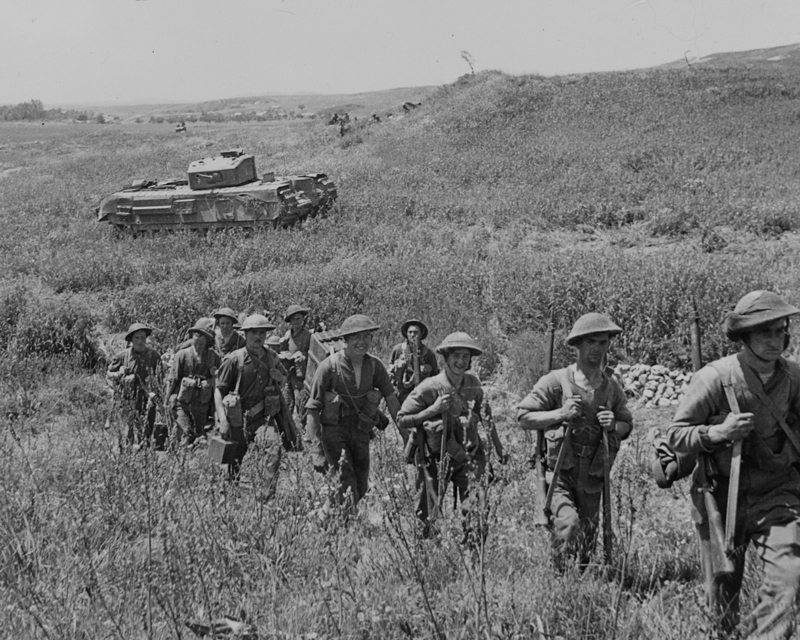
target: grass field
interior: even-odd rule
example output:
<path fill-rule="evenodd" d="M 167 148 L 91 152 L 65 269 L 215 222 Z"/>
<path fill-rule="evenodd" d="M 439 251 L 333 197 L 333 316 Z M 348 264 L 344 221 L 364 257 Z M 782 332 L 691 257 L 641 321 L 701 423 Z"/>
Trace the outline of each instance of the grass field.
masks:
<path fill-rule="evenodd" d="M 589 310 L 608 312 L 626 331 L 613 349 L 613 362 L 654 362 L 688 368 L 690 295 L 695 295 L 705 332 L 704 357 L 707 361 L 731 350 L 718 328 L 726 309 L 748 290 L 766 286 L 798 300 L 798 151 L 795 142 L 800 125 L 800 71 L 750 67 L 669 70 L 550 78 L 484 72 L 433 91 L 420 110 L 376 125 L 356 124 L 346 136 L 318 121 L 190 126 L 187 135 L 175 135 L 170 125 L 0 125 L 0 254 L 0 421 L 0 487 L 3 623 L 10 638 L 193 637 L 183 621 L 245 615 L 264 638 L 528 638 L 540 623 L 548 638 L 700 638 L 702 592 L 684 485 L 662 492 L 648 479 L 646 428 L 670 420 L 669 413 L 636 409 L 637 428 L 614 468 L 614 502 L 618 553 L 610 579 L 600 567 L 559 577 L 549 565 L 547 535 L 531 526 L 532 476 L 525 463 L 529 445 L 513 423 L 513 404 L 542 372 L 544 329 L 552 313 L 562 340 L 575 318 Z M 474 515 L 489 532 L 484 546 L 460 546 L 461 523 L 450 513 L 437 540 L 419 540 L 413 516 L 413 472 L 401 462 L 399 439 L 390 432 L 373 443 L 372 489 L 357 521 L 346 523 L 319 517 L 326 484 L 300 453 L 285 456 L 276 500 L 264 504 L 259 487 L 259 454 L 247 454 L 245 488 L 229 488 L 202 452 L 170 452 L 162 458 L 124 448 L 103 373 L 106 359 L 133 320 L 154 325 L 153 345 L 164 351 L 174 348 L 197 318 L 222 305 L 274 316 L 297 301 L 312 307 L 311 321 L 334 327 L 351 313 L 367 313 L 382 325 L 375 350 L 386 357 L 404 319 L 417 315 L 430 323 L 433 346 L 450 331 L 467 330 L 486 347 L 475 369 L 487 383 L 501 435 L 513 458 Z M 340 205 L 330 216 L 287 231 L 131 238 L 95 222 L 93 211 L 101 197 L 135 178 L 181 177 L 190 161 L 234 146 L 255 154 L 259 172 L 327 172 L 339 185 Z M 758 573 L 748 568 L 745 610 L 753 603 Z M 559 340 L 555 364 L 564 365 L 571 355 Z"/>

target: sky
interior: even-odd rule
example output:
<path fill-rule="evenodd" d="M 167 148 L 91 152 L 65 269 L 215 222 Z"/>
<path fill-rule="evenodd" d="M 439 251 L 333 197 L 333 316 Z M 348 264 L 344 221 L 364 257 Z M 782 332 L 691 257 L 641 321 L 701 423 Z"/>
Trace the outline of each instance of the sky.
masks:
<path fill-rule="evenodd" d="M 515 74 L 555 75 L 640 68 L 722 52 L 764 48 L 800 42 L 800 0 L 149 0 L 0 0 L 0 105 L 38 99 L 48 107 L 76 104 L 171 102 L 179 103 L 276 93 L 357 93 L 393 88 L 448 84 L 471 70 L 461 53 L 467 51 L 476 71 L 490 69 Z"/>

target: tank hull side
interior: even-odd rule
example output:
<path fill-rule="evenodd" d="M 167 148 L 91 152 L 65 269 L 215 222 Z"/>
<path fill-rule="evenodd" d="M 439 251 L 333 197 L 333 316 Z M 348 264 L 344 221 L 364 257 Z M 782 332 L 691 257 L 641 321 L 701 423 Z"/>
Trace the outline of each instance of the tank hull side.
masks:
<path fill-rule="evenodd" d="M 257 182 L 249 185 L 200 191 L 192 190 L 185 186 L 166 189 L 162 188 L 128 189 L 110 195 L 103 199 L 98 211 L 98 221 L 106 221 L 118 227 L 136 231 L 196 229 L 253 228 L 265 226 L 290 226 L 300 218 L 300 212 L 289 204 L 294 193 L 288 183 L 274 182 L 266 184 Z"/>

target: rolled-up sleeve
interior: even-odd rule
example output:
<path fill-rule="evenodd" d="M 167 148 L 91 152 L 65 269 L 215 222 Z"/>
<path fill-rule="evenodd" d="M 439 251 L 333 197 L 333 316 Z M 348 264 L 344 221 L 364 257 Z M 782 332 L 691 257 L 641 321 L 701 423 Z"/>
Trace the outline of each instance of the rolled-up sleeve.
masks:
<path fill-rule="evenodd" d="M 413 417 L 430 406 L 436 401 L 437 395 L 436 391 L 426 380 L 412 390 L 409 396 L 404 400 L 397 417 L 399 426 L 404 429 L 413 430 L 416 426 L 413 421 Z"/>
<path fill-rule="evenodd" d="M 333 370 L 331 362 L 331 358 L 326 358 L 319 366 L 312 381 L 309 393 L 309 397 L 305 405 L 307 410 L 314 411 L 321 411 L 324 406 L 324 394 L 331 386 L 330 380 Z"/>
<path fill-rule="evenodd" d="M 529 412 L 549 411 L 557 408 L 561 406 L 561 387 L 555 375 L 551 372 L 540 378 L 534 386 L 532 390 L 521 402 L 517 404 L 517 419 Z"/>
<path fill-rule="evenodd" d="M 668 446 L 677 453 L 708 453 L 714 451 L 717 447 L 711 443 L 708 433 L 710 417 L 720 414 L 723 407 L 723 390 L 716 369 L 706 366 L 695 374 L 680 403 L 670 426 L 663 430 L 662 434 Z"/>

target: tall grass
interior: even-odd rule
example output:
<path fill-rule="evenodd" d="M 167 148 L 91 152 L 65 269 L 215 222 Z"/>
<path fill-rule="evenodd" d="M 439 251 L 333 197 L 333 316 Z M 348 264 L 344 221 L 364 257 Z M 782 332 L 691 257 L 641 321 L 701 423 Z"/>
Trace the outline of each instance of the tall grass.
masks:
<path fill-rule="evenodd" d="M 442 88 L 410 116 L 356 128 L 344 138 L 320 122 L 193 127 L 189 137 L 162 137 L 154 127 L 110 126 L 15 142 L 5 145 L 3 166 L 23 168 L 0 177 L 0 245 L 5 267 L 0 275 L 0 528 L 0 596 L 6 633 L 20 637 L 189 637 L 186 619 L 208 620 L 226 613 L 250 620 L 266 638 L 531 637 L 537 629 L 564 638 L 692 638 L 704 622 L 684 485 L 667 492 L 652 492 L 646 476 L 649 450 L 640 431 L 624 449 L 615 472 L 614 502 L 619 554 L 612 572 L 594 566 L 585 574 L 556 575 L 548 562 L 548 536 L 531 528 L 532 480 L 524 462 L 528 445 L 513 424 L 511 405 L 542 374 L 544 331 L 551 315 L 557 325 L 556 365 L 572 357 L 561 340 L 577 317 L 589 310 L 608 312 L 625 330 L 611 354 L 615 360 L 687 365 L 690 298 L 694 294 L 705 331 L 704 356 L 707 361 L 732 349 L 718 330 L 727 308 L 749 289 L 772 288 L 798 303 L 796 150 L 791 133 L 800 124 L 796 77 L 741 70 L 685 70 L 550 78 L 481 73 Z M 400 463 L 398 438 L 388 435 L 374 443 L 373 486 L 359 518 L 350 522 L 319 517 L 328 481 L 312 473 L 302 456 L 286 456 L 275 501 L 263 503 L 258 450 L 248 454 L 245 475 L 254 490 L 230 488 L 202 453 L 171 451 L 164 457 L 128 450 L 102 375 L 104 359 L 133 320 L 152 323 L 154 346 L 171 350 L 197 318 L 221 305 L 274 316 L 298 301 L 312 307 L 311 322 L 335 326 L 352 313 L 368 313 L 383 326 L 374 347 L 383 356 L 399 338 L 399 324 L 414 315 L 431 325 L 430 345 L 456 329 L 471 332 L 486 348 L 475 368 L 491 386 L 500 428 L 514 458 L 487 491 L 477 526 L 489 532 L 484 544 L 462 547 L 460 519 L 445 516 L 441 538 L 422 540 L 413 517 L 413 471 Z M 342 197 L 335 213 L 290 231 L 130 238 L 94 222 L 92 210 L 102 196 L 136 177 L 180 177 L 191 160 L 233 146 L 255 153 L 259 168 L 283 174 L 325 170 L 336 180 Z M 639 411 L 636 419 L 645 425 L 669 420 L 669 416 Z"/>

